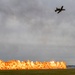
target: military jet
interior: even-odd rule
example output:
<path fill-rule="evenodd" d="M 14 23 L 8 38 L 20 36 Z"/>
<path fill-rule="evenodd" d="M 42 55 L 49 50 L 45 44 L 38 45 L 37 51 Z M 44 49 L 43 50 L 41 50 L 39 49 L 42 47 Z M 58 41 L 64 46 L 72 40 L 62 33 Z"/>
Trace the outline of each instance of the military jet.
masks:
<path fill-rule="evenodd" d="M 65 8 L 64 10 L 62 5 L 61 8 L 56 8 L 55 13 L 56 11 L 58 15 L 61 11 L 65 11 Z"/>

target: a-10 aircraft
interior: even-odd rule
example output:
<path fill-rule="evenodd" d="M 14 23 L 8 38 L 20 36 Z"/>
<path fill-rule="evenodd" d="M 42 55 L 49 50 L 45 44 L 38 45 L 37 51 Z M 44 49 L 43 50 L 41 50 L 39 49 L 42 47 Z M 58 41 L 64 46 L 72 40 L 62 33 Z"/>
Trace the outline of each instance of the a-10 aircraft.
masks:
<path fill-rule="evenodd" d="M 61 12 L 61 11 L 65 11 L 65 8 L 64 10 L 62 5 L 61 8 L 56 8 L 55 12 L 57 12 L 57 14 Z"/>

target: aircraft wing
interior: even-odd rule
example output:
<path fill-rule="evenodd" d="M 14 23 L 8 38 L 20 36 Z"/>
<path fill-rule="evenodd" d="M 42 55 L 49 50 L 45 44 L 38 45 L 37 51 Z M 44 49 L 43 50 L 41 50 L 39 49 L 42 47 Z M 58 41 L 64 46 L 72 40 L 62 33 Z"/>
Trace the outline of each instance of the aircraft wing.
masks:
<path fill-rule="evenodd" d="M 60 8 L 63 9 L 63 6 Z"/>
<path fill-rule="evenodd" d="M 59 14 L 61 11 L 56 12 Z"/>

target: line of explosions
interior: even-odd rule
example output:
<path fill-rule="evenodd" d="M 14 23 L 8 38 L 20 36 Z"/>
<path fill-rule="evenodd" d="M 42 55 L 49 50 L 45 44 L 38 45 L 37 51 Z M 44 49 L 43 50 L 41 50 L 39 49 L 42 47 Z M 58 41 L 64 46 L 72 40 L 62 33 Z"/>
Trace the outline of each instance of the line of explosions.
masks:
<path fill-rule="evenodd" d="M 53 61 L 45 62 L 47 61 L 41 62 L 38 61 L 34 62 L 29 60 L 25 61 L 15 60 L 10 60 L 5 62 L 1 60 L 0 61 L 0 70 L 16 70 L 29 69 L 66 69 L 66 63 L 62 61 L 60 62 L 56 61 L 58 62 Z"/>

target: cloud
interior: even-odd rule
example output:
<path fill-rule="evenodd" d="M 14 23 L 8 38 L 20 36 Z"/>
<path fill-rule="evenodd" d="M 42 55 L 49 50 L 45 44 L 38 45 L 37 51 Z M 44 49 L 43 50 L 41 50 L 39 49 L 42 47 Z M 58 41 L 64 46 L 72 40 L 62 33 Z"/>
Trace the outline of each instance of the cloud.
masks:
<path fill-rule="evenodd" d="M 44 45 L 45 43 L 52 45 L 74 45 L 74 38 L 75 36 L 74 31 L 75 33 L 74 26 L 75 28 L 74 24 L 74 20 L 71 20 L 72 19 L 73 19 L 71 15 L 69 16 L 62 16 L 67 14 L 65 12 L 68 12 L 66 11 L 65 10 L 64 14 L 62 13 L 56 16 L 54 16 L 55 15 L 54 13 L 53 14 L 52 13 L 53 12 L 55 11 L 49 12 L 51 11 L 49 11 L 49 7 L 50 5 L 47 6 L 47 4 L 52 2 L 52 3 L 55 1 L 48 1 L 50 0 L 45 1 L 45 0 L 44 1 L 40 0 L 41 1 L 37 0 L 39 1 L 35 0 L 36 1 L 31 0 L 33 1 L 21 0 L 23 1 L 18 0 L 14 1 L 16 0 L 11 1 L 7 0 L 6 1 L 2 0 L 4 1 L 1 0 L 1 4 L 0 4 L 2 7 L 0 8 L 1 12 L 0 11 L 1 16 L 0 23 L 1 23 L 0 27 L 2 32 L 1 33 L 1 41 L 7 42 L 12 43 L 10 42 L 15 43 L 24 43 L 23 39 L 24 40 L 26 41 L 25 45 L 26 43 L 33 44 L 42 44 Z M 60 1 L 60 3 L 63 2 L 65 1 Z M 67 1 L 64 2 L 67 3 Z M 54 15 L 53 16 L 52 18 L 52 16 L 51 15 Z M 49 14 L 50 16 L 49 18 Z M 66 17 L 70 17 L 68 18 Z M 18 41 L 19 39 L 19 42 Z M 71 17 L 71 19 L 70 18 Z"/>
<path fill-rule="evenodd" d="M 61 0 L 62 1 L 56 0 L 29 0 L 10 0 L 0 0 L 0 38 L 1 52 L 0 56 L 5 59 L 17 58 L 24 59 L 24 56 L 27 59 L 32 59 L 37 60 L 35 59 L 43 60 L 47 59 L 48 60 L 52 58 L 59 59 L 63 58 L 65 60 L 72 54 L 71 51 L 72 49 L 74 54 L 75 44 L 75 20 L 74 22 L 75 16 L 75 10 L 73 9 L 75 1 L 71 0 L 72 1 L 68 0 L 65 1 Z M 54 11 L 56 7 L 61 7 L 61 5 L 64 5 L 64 9 L 65 7 L 66 11 L 59 13 L 61 14 L 56 14 Z M 65 53 L 65 54 L 63 53 L 67 50 L 65 49 L 70 50 Z M 8 56 L 4 57 L 5 53 Z M 35 52 L 34 54 L 31 52 Z M 10 54 L 10 58 L 9 56 L 8 54 Z M 42 53 L 41 54 L 41 55 L 38 54 Z M 62 51 L 57 51 L 60 50 Z M 16 49 L 16 53 L 15 51 Z M 14 57 L 13 55 L 14 53 Z M 21 51 L 22 50 L 24 51 Z M 73 61 L 74 63 L 74 60 Z"/>

